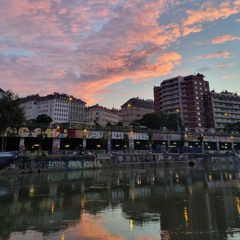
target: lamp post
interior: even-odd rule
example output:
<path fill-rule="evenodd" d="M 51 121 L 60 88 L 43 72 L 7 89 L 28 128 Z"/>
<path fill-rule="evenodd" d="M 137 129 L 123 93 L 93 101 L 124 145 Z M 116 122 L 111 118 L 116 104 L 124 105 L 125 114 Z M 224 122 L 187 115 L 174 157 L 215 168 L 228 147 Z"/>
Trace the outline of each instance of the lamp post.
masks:
<path fill-rule="evenodd" d="M 179 109 L 176 109 L 177 117 L 177 129 L 179 133 L 180 128 L 179 125 L 179 119 L 178 115 L 180 111 Z"/>

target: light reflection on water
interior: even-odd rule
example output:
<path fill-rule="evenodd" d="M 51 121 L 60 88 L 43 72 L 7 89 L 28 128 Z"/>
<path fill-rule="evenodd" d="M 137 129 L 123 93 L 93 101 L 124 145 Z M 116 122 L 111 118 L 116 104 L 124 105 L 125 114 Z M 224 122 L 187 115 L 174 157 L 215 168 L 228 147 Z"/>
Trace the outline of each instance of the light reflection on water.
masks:
<path fill-rule="evenodd" d="M 102 240 L 109 239 L 117 240 L 126 239 L 141 240 L 145 239 L 152 240 L 180 240 L 184 239 L 205 240 L 221 240 L 240 239 L 240 165 L 223 165 L 199 167 L 170 167 L 151 169 L 131 169 L 79 171 L 4 176 L 0 176 L 0 239 L 4 240 L 51 239 L 55 240 L 96 239 Z"/>

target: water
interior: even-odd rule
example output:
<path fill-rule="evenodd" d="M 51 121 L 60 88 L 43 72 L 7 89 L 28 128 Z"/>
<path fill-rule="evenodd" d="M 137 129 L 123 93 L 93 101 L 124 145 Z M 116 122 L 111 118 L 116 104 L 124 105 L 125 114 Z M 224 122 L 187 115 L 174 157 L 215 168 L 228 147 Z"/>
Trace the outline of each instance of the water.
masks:
<path fill-rule="evenodd" d="M 125 239 L 134 240 L 185 240 L 211 240 L 240 239 L 240 165 L 227 165 L 184 167 L 165 167 L 153 169 L 148 168 L 140 169 L 117 169 L 78 171 L 0 176 L 0 239 L 5 240 L 39 239 L 54 240 L 74 240 L 81 239 L 88 240 L 92 239 L 105 240 L 121 240 Z"/>

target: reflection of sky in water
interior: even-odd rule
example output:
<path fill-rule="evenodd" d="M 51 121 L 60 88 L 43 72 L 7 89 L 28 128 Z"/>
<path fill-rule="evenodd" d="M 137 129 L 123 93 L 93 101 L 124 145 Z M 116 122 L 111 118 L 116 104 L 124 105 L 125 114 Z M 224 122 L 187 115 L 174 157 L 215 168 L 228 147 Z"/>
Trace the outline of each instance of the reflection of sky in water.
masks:
<path fill-rule="evenodd" d="M 0 199 L 0 240 L 26 240 L 30 239 L 59 240 L 91 239 L 95 240 L 158 240 L 233 240 L 240 239 L 240 227 L 239 167 L 235 168 L 231 164 L 231 170 L 221 164 L 219 171 L 216 166 L 208 169 L 202 169 L 198 167 L 190 168 L 161 168 L 153 170 L 149 169 L 133 170 L 120 170 L 109 173 L 109 171 L 77 172 L 75 178 L 67 172 L 31 175 L 19 175 L 11 177 L 0 177 L 2 192 Z"/>
<path fill-rule="evenodd" d="M 44 236 L 40 233 L 32 230 L 27 231 L 24 233 L 12 233 L 12 234 L 9 240 L 23 240 L 40 239 L 63 240 L 92 239 L 105 240 L 109 239 L 113 240 L 130 239 L 128 240 L 135 239 L 141 240 L 140 239 L 156 240 L 160 238 L 160 225 L 159 221 L 149 222 L 142 225 L 135 225 L 134 221 L 124 218 L 121 207 L 119 207 L 112 209 L 108 208 L 96 215 L 90 215 L 86 213 L 82 213 L 81 218 L 79 222 L 76 226 L 69 227 L 65 230 L 61 232 L 55 233 L 49 236 Z"/>

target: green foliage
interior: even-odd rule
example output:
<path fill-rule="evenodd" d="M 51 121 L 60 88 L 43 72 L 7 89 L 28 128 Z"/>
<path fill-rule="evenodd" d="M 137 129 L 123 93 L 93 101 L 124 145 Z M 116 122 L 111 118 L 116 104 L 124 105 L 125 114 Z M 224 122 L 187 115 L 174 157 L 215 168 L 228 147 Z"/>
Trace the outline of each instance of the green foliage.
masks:
<path fill-rule="evenodd" d="M 27 121 L 26 124 L 27 127 L 31 128 L 35 128 L 39 127 L 43 129 L 43 128 L 47 128 L 52 121 L 53 121 L 51 117 L 45 114 L 40 114 L 42 115 L 38 115 L 36 119 L 32 119 Z"/>
<path fill-rule="evenodd" d="M 165 127 L 169 130 L 176 130 L 178 129 L 177 125 L 177 121 L 179 122 L 179 126 L 181 126 L 181 121 L 180 117 L 175 114 L 166 115 L 168 114 L 166 114 L 161 112 L 156 112 L 158 113 L 151 113 L 144 115 L 141 119 L 137 120 L 136 120 L 131 124 L 135 127 L 140 126 L 145 126 L 150 129 L 162 129 Z"/>
<path fill-rule="evenodd" d="M 19 97 L 11 91 L 9 90 L 5 92 L 5 96 L 4 97 L 0 99 L 0 135 L 4 136 L 4 134 L 8 128 L 13 129 L 20 128 L 25 120 L 23 111 L 19 106 Z M 3 150 L 3 142 L 2 140 L 2 145 L 1 150 Z"/>
<path fill-rule="evenodd" d="M 129 145 L 129 135 L 126 133 L 124 133 L 123 138 L 123 145 L 126 145 L 127 149 Z"/>
<path fill-rule="evenodd" d="M 123 126 L 123 123 L 119 121 L 117 124 L 117 126 Z"/>
<path fill-rule="evenodd" d="M 227 127 L 226 125 L 224 131 L 227 132 L 240 133 L 240 122 L 236 122 L 236 123 L 227 124 Z"/>
<path fill-rule="evenodd" d="M 112 124 L 109 122 L 107 122 L 106 127 L 112 127 Z"/>
<path fill-rule="evenodd" d="M 45 114 L 40 114 L 42 115 L 38 115 L 35 121 L 36 122 L 41 123 L 45 123 L 49 124 L 53 121 L 51 117 Z"/>
<path fill-rule="evenodd" d="M 148 143 L 151 144 L 153 143 L 153 134 L 151 130 L 148 130 L 148 134 L 147 132 L 148 136 Z"/>

